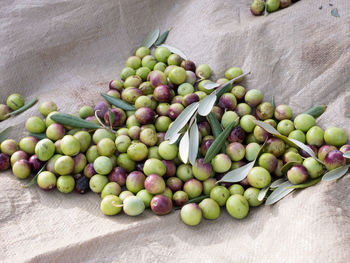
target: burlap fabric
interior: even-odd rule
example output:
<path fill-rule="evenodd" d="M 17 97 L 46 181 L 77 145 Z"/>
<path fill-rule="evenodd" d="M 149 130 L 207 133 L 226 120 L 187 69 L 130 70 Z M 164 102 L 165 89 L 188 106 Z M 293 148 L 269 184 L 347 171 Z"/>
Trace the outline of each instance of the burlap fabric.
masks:
<path fill-rule="evenodd" d="M 0 97 L 2 103 L 10 93 L 19 92 L 27 98 L 38 96 L 40 101 L 55 100 L 61 111 L 76 113 L 81 106 L 100 101 L 99 92 L 105 91 L 109 80 L 118 77 L 126 59 L 150 31 L 157 27 L 163 29 L 173 28 L 166 43 L 180 49 L 197 63 L 208 63 L 215 72 L 215 77 L 221 77 L 229 66 L 239 66 L 252 73 L 242 84 L 248 88 L 262 89 L 268 102 L 274 94 L 277 103 L 289 103 L 297 114 L 315 104 L 328 104 L 328 110 L 318 121 L 322 127 L 337 125 L 345 128 L 350 136 L 350 11 L 349 0 L 332 1 L 333 7 L 329 6 L 329 0 L 303 0 L 288 8 L 264 17 L 253 17 L 249 11 L 250 0 L 145 1 L 127 0 L 122 1 L 44 0 L 2 0 L 0 10 Z M 224 210 L 217 221 L 204 221 L 197 227 L 189 227 L 180 222 L 179 210 L 161 218 L 148 211 L 134 219 L 123 214 L 113 217 L 106 217 L 99 210 L 100 198 L 95 194 L 80 195 L 76 194 L 63 195 L 57 191 L 45 192 L 36 187 L 26 189 L 20 188 L 20 182 L 9 172 L 0 174 L 0 262 L 7 262 L 241 262 L 349 262 L 350 254 L 350 175 L 334 183 L 321 183 L 305 190 L 296 192 L 272 207 L 265 206 L 252 210 L 246 219 L 240 221 L 232 219 Z M 0 130 L 11 125 L 16 127 L 11 137 L 18 138 L 23 135 L 25 118 L 39 113 L 37 105 L 25 113 L 0 123 Z M 340 18 L 333 17 L 330 10 L 338 7 Z"/>

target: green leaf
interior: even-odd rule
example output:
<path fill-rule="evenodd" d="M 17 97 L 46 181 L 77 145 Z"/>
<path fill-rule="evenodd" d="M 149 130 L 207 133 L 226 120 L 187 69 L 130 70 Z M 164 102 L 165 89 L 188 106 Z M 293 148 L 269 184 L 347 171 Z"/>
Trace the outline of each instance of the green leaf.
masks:
<path fill-rule="evenodd" d="M 190 199 L 190 200 L 186 202 L 186 204 L 193 203 L 199 203 L 205 199 L 210 197 L 208 196 L 210 195 L 201 195 L 203 196 L 196 197 L 192 199 Z"/>
<path fill-rule="evenodd" d="M 13 128 L 11 125 L 10 127 L 8 127 L 2 131 L 0 133 L 0 143 L 7 139 L 9 136 Z"/>
<path fill-rule="evenodd" d="M 319 163 L 323 164 L 323 162 L 317 158 L 317 157 L 314 152 L 310 147 L 299 141 L 294 139 L 289 138 L 289 140 L 293 143 L 298 147 L 302 149 L 306 152 L 312 157 L 318 161 Z"/>
<path fill-rule="evenodd" d="M 335 17 L 340 17 L 339 12 L 338 14 L 338 9 L 337 8 L 333 8 L 331 11 L 331 15 Z"/>
<path fill-rule="evenodd" d="M 178 134 L 182 128 L 186 125 L 189 120 L 193 115 L 197 109 L 199 105 L 199 102 L 195 102 L 186 107 L 181 113 L 175 120 L 171 126 L 168 130 L 165 135 L 165 139 L 171 141 L 173 141 L 176 136 L 178 136 Z"/>
<path fill-rule="evenodd" d="M 227 138 L 229 134 L 233 128 L 236 124 L 237 123 L 233 120 L 221 133 L 213 142 L 209 148 L 206 154 L 204 159 L 204 163 L 207 163 L 211 161 L 216 155 L 220 150 L 223 144 L 224 145 Z"/>
<path fill-rule="evenodd" d="M 159 45 L 167 48 L 171 51 L 171 52 L 178 55 L 184 59 L 187 60 L 187 58 L 185 54 L 183 52 L 176 48 L 165 44 L 161 44 L 163 45 Z"/>
<path fill-rule="evenodd" d="M 37 183 L 37 178 L 40 173 L 46 168 L 48 162 L 46 162 L 43 166 L 31 180 L 28 184 L 24 185 L 21 185 L 21 187 L 26 188 Z"/>
<path fill-rule="evenodd" d="M 345 158 L 350 158 L 350 151 L 346 152 L 343 154 L 344 159 Z"/>
<path fill-rule="evenodd" d="M 319 117 L 326 111 L 327 107 L 326 105 L 318 105 L 313 107 L 312 107 L 306 111 L 304 113 L 308 114 L 314 117 L 315 119 Z"/>
<path fill-rule="evenodd" d="M 212 112 L 210 112 L 208 116 L 208 120 L 211 127 L 211 129 L 215 138 L 216 138 L 221 134 L 222 130 L 221 124 L 220 123 L 217 119 L 214 113 Z M 221 148 L 221 152 L 225 152 L 225 145 L 223 144 Z"/>
<path fill-rule="evenodd" d="M 80 128 L 95 129 L 102 128 L 102 126 L 96 124 L 68 114 L 62 113 L 54 113 L 50 118 L 54 121 L 63 125 L 72 126 L 70 127 Z"/>
<path fill-rule="evenodd" d="M 348 172 L 350 165 L 346 165 L 341 167 L 340 167 L 330 171 L 323 175 L 322 180 L 325 181 L 331 181 L 336 180 L 342 177 Z"/>
<path fill-rule="evenodd" d="M 111 111 L 112 110 L 108 108 L 108 114 L 110 126 L 112 129 L 113 125 L 113 124 L 115 120 L 115 114 Z"/>
<path fill-rule="evenodd" d="M 320 181 L 321 181 L 322 178 L 321 177 L 311 180 L 308 182 L 301 184 L 299 184 L 287 187 L 287 189 L 301 189 L 306 188 L 312 186 L 316 184 Z"/>
<path fill-rule="evenodd" d="M 281 168 L 281 170 L 282 174 L 286 174 L 291 167 L 295 164 L 298 164 L 298 162 L 292 161 L 287 163 Z"/>
<path fill-rule="evenodd" d="M 235 169 L 225 174 L 225 176 L 221 178 L 218 182 L 227 182 L 232 183 L 239 182 L 245 179 L 252 168 L 254 167 L 255 161 L 252 161 L 247 164 L 238 168 Z"/>
<path fill-rule="evenodd" d="M 184 164 L 187 164 L 189 155 L 190 144 L 189 141 L 189 134 L 188 129 L 183 136 L 180 142 L 179 147 L 179 152 L 180 158 Z"/>
<path fill-rule="evenodd" d="M 274 109 L 275 107 L 276 109 L 275 99 L 274 95 L 273 97 L 272 95 L 272 99 L 271 103 Z"/>
<path fill-rule="evenodd" d="M 220 84 L 215 82 L 208 82 L 204 84 L 203 87 L 208 90 L 210 90 L 216 88 L 220 86 Z"/>
<path fill-rule="evenodd" d="M 160 33 L 159 29 L 156 29 L 154 30 L 148 34 L 142 43 L 141 46 L 149 48 L 151 48 L 153 44 L 157 41 L 158 38 Z"/>
<path fill-rule="evenodd" d="M 115 106 L 124 110 L 131 111 L 136 110 L 136 108 L 128 103 L 120 99 L 116 98 L 104 93 L 101 93 L 101 95 L 106 101 Z"/>
<path fill-rule="evenodd" d="M 265 205 L 271 205 L 277 202 L 295 190 L 296 189 L 289 189 L 286 187 L 294 186 L 288 180 L 277 187 L 270 195 L 267 199 L 265 203 Z"/>
<path fill-rule="evenodd" d="M 30 136 L 37 138 L 39 140 L 41 140 L 47 138 L 46 133 L 29 133 L 29 137 Z"/>
<path fill-rule="evenodd" d="M 279 179 L 278 179 L 271 183 L 270 188 L 273 189 L 278 187 L 282 184 L 287 181 L 288 180 L 286 180 L 282 178 L 281 178 Z"/>
<path fill-rule="evenodd" d="M 165 31 L 162 35 L 161 34 L 155 43 L 153 44 L 156 46 L 158 46 L 164 43 L 168 35 L 170 30 Z"/>
<path fill-rule="evenodd" d="M 270 187 L 271 186 L 268 186 L 264 188 L 259 191 L 258 198 L 257 196 L 258 201 L 262 201 L 265 197 L 268 192 L 268 191 Z"/>
<path fill-rule="evenodd" d="M 200 114 L 202 116 L 206 116 L 211 112 L 214 105 L 216 101 L 216 95 L 212 93 L 204 98 L 200 103 L 198 110 L 198 114 Z"/>
<path fill-rule="evenodd" d="M 194 165 L 195 162 L 197 157 L 199 144 L 199 134 L 198 127 L 196 122 L 195 120 L 190 129 L 190 138 L 191 144 L 190 142 L 189 156 L 189 160 L 192 165 Z"/>
<path fill-rule="evenodd" d="M 37 102 L 37 98 L 33 98 L 32 100 L 20 108 L 16 110 L 9 113 L 10 116 L 16 115 L 25 111 L 30 108 Z"/>

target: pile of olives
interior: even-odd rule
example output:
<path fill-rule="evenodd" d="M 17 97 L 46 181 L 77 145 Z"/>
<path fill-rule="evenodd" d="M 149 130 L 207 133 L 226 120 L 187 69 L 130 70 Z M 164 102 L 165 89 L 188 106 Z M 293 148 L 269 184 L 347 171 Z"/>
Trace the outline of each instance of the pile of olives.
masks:
<path fill-rule="evenodd" d="M 281 8 L 282 9 L 290 6 L 291 4 L 296 2 L 300 0 L 253 0 L 253 1 L 250 7 L 251 13 L 256 16 L 262 15 L 266 9 L 267 12 L 270 13 L 274 12 L 280 9 Z"/>
<path fill-rule="evenodd" d="M 105 101 L 99 102 L 93 107 L 87 105 L 80 108 L 78 115 L 82 119 L 98 124 L 103 123 L 103 128 L 92 130 L 74 128 L 54 122 L 50 117 L 58 111 L 55 102 L 44 102 L 40 104 L 40 116 L 30 117 L 25 124 L 25 129 L 33 135 L 22 138 L 19 143 L 11 139 L 4 140 L 0 147 L 0 172 L 11 167 L 13 174 L 20 179 L 26 179 L 33 173 L 38 173 L 36 178 L 37 184 L 43 190 L 57 189 L 66 194 L 74 191 L 83 194 L 91 190 L 101 196 L 101 212 L 112 217 L 122 211 L 129 216 L 137 216 L 149 207 L 157 215 L 169 214 L 175 206 L 181 208 L 181 220 L 188 225 L 198 225 L 203 218 L 211 220 L 218 218 L 223 206 L 236 220 L 247 217 L 250 207 L 260 206 L 265 201 L 258 199 L 259 192 L 274 180 L 284 177 L 294 184 L 301 184 L 312 178 L 320 177 L 326 170 L 331 170 L 346 164 L 342 153 L 350 150 L 344 129 L 333 127 L 324 130 L 316 125 L 315 118 L 308 114 L 300 114 L 293 119 L 292 109 L 287 105 L 278 105 L 265 101 L 263 93 L 256 89 L 246 90 L 244 86 L 233 84 L 218 100 L 212 111 L 215 117 L 224 129 L 235 120 L 236 125 L 230 132 L 222 150 L 207 164 L 203 159 L 214 140 L 213 129 L 205 116 L 197 116 L 200 145 L 197 158 L 194 165 L 180 161 L 178 145 L 165 140 L 165 134 L 174 121 L 188 105 L 203 99 L 213 91 L 205 88 L 213 70 L 206 64 L 196 66 L 193 61 L 185 60 L 165 47 L 157 47 L 153 56 L 149 48 L 140 47 L 135 54 L 127 59 L 126 66 L 120 73 L 120 80 L 112 80 L 109 84 L 108 95 L 133 105 L 135 110 L 129 111 L 111 105 Z M 281 134 L 309 145 L 325 166 L 302 150 L 288 146 L 284 141 L 273 136 L 251 120 L 260 120 L 276 128 Z M 250 170 L 246 179 L 238 183 L 217 183 L 227 173 L 257 158 L 256 166 Z M 243 71 L 236 66 L 225 71 L 225 77 L 216 81 L 222 84 L 241 75 Z M 280 169 L 287 162 L 296 162 L 284 175 Z M 262 153 L 258 156 L 261 146 L 266 141 Z M 45 138 L 37 139 L 39 134 Z"/>

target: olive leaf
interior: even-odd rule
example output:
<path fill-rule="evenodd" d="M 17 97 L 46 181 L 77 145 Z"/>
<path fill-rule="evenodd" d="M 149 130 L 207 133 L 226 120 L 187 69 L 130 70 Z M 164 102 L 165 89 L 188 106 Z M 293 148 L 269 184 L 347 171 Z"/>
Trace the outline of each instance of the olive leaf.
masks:
<path fill-rule="evenodd" d="M 305 151 L 307 153 L 312 157 L 318 161 L 319 163 L 323 164 L 323 162 L 317 158 L 317 157 L 314 152 L 311 148 L 312 147 L 310 147 L 299 141 L 294 139 L 289 138 L 289 140 L 293 143 L 298 147 Z"/>
<path fill-rule="evenodd" d="M 162 35 L 161 34 L 155 43 L 153 44 L 156 46 L 158 46 L 165 42 L 166 39 L 168 35 L 170 30 L 165 31 Z"/>
<path fill-rule="evenodd" d="M 322 180 L 325 181 L 331 181 L 336 180 L 342 177 L 348 172 L 350 165 L 346 165 L 341 167 L 340 167 L 330 171 L 323 175 Z"/>
<path fill-rule="evenodd" d="M 120 99 L 116 98 L 104 93 L 101 93 L 101 95 L 106 101 L 115 106 L 124 110 L 132 111 L 137 109 L 132 105 Z"/>
<path fill-rule="evenodd" d="M 181 113 L 175 120 L 172 124 L 170 128 L 168 130 L 165 135 L 165 139 L 170 141 L 174 141 L 174 139 L 177 135 L 178 136 L 179 131 L 186 125 L 189 120 L 193 115 L 197 109 L 199 105 L 199 102 L 195 102 L 186 107 Z"/>
<path fill-rule="evenodd" d="M 187 60 L 187 58 L 185 54 L 183 52 L 176 48 L 165 44 L 161 44 L 163 45 L 159 45 L 167 48 L 171 51 L 171 52 L 178 55 L 182 58 L 186 60 Z"/>
<path fill-rule="evenodd" d="M 276 97 L 272 96 L 272 100 L 271 103 L 274 109 L 275 108 L 276 108 L 275 98 Z"/>
<path fill-rule="evenodd" d="M 203 196 L 196 197 L 187 201 L 186 204 L 193 203 L 199 203 L 205 199 L 210 197 L 208 196 L 210 195 L 201 195 Z"/>
<path fill-rule="evenodd" d="M 179 152 L 180 158 L 185 165 L 188 161 L 190 145 L 189 144 L 189 134 L 188 129 L 183 136 L 180 142 L 179 147 Z"/>
<path fill-rule="evenodd" d="M 0 143 L 7 139 L 9 136 L 13 128 L 11 125 L 10 127 L 8 127 L 4 130 L 0 132 Z"/>
<path fill-rule="evenodd" d="M 113 124 L 115 120 L 115 114 L 110 110 L 112 109 L 108 109 L 108 113 L 109 121 L 111 129 L 112 129 Z"/>
<path fill-rule="evenodd" d="M 54 113 L 50 118 L 54 121 L 60 124 L 69 126 L 77 128 L 81 128 L 94 129 L 102 128 L 102 126 L 96 124 L 68 114 L 62 113 Z"/>
<path fill-rule="evenodd" d="M 345 158 L 350 158 L 350 151 L 348 151 L 344 153 L 343 156 Z"/>
<path fill-rule="evenodd" d="M 29 137 L 30 136 L 37 138 L 39 140 L 41 140 L 47 138 L 46 133 L 29 133 Z"/>
<path fill-rule="evenodd" d="M 154 43 L 156 42 L 158 38 L 160 33 L 159 29 L 154 29 L 156 30 L 151 31 L 146 37 L 143 41 L 141 45 L 141 46 L 149 48 L 151 48 Z"/>
<path fill-rule="evenodd" d="M 216 95 L 212 93 L 204 98 L 200 103 L 198 110 L 198 114 L 202 116 L 207 116 L 211 111 L 216 101 Z"/>
<path fill-rule="evenodd" d="M 316 105 L 318 106 L 314 106 L 309 109 L 303 113 L 308 114 L 314 117 L 315 119 L 319 117 L 326 111 L 327 107 L 326 105 Z"/>
<path fill-rule="evenodd" d="M 331 11 L 331 15 L 335 17 L 340 17 L 339 12 L 338 14 L 338 9 L 337 8 L 333 8 Z"/>
<path fill-rule="evenodd" d="M 46 162 L 43 166 L 31 180 L 28 184 L 24 185 L 21 185 L 21 187 L 26 188 L 31 186 L 32 185 L 37 183 L 37 178 L 40 173 L 43 172 L 46 167 L 48 162 Z"/>
<path fill-rule="evenodd" d="M 222 128 L 219 121 L 218 120 L 213 112 L 210 112 L 208 116 L 208 120 L 211 127 L 211 129 L 215 138 L 217 138 L 220 134 L 222 132 Z M 223 144 L 221 148 L 221 152 L 224 152 L 225 150 L 225 145 Z"/>
<path fill-rule="evenodd" d="M 287 181 L 288 180 L 286 180 L 282 178 L 281 178 L 279 179 L 278 179 L 271 183 L 270 188 L 273 189 L 278 187 L 282 184 Z"/>
<path fill-rule="evenodd" d="M 171 144 L 177 143 L 178 140 L 181 135 L 181 133 L 179 133 L 177 134 L 170 139 L 169 142 Z"/>
<path fill-rule="evenodd" d="M 206 154 L 204 159 L 204 163 L 207 163 L 211 161 L 216 155 L 220 150 L 220 149 L 225 142 L 229 134 L 233 128 L 236 124 L 237 123 L 233 120 L 220 134 L 213 142 L 210 146 Z"/>
<path fill-rule="evenodd" d="M 219 87 L 220 85 L 219 83 L 213 82 L 212 83 L 211 81 L 206 83 L 202 86 L 206 89 L 209 90 Z"/>
<path fill-rule="evenodd" d="M 268 192 L 268 191 L 270 187 L 270 185 L 260 190 L 257 198 L 259 200 L 257 201 L 262 201 L 265 197 Z"/>
<path fill-rule="evenodd" d="M 194 165 L 195 162 L 197 157 L 199 144 L 199 134 L 198 127 L 196 122 L 195 120 L 190 129 L 190 138 L 191 144 L 190 142 L 189 156 L 189 160 L 192 165 Z"/>
<path fill-rule="evenodd" d="M 290 189 L 286 188 L 294 185 L 288 181 L 286 181 L 278 186 L 270 195 L 266 200 L 265 205 L 271 205 L 277 202 L 295 190 L 296 189 Z"/>
<path fill-rule="evenodd" d="M 287 189 L 301 189 L 306 188 L 312 186 L 316 184 L 320 181 L 321 181 L 321 179 L 323 178 L 319 177 L 318 178 L 311 180 L 308 182 L 301 184 L 299 184 L 287 187 Z"/>
<path fill-rule="evenodd" d="M 250 171 L 254 166 L 260 154 L 266 143 L 266 140 L 263 145 L 261 147 L 255 159 L 255 160 L 252 161 L 245 165 L 235 169 L 225 174 L 217 183 L 222 182 L 231 182 L 229 183 L 239 182 L 245 179 L 248 175 Z"/>
<path fill-rule="evenodd" d="M 20 108 L 16 110 L 9 113 L 8 115 L 13 116 L 23 112 L 32 107 L 38 100 L 37 98 L 33 98 L 32 100 Z"/>
<path fill-rule="evenodd" d="M 286 174 L 291 167 L 295 164 L 298 164 L 298 162 L 292 161 L 287 163 L 281 168 L 281 170 L 282 174 Z"/>

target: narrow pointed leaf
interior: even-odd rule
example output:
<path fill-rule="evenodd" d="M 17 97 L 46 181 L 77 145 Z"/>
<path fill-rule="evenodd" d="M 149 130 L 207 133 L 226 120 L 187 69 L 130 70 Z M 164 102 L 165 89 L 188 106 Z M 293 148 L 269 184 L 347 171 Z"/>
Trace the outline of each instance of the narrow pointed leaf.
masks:
<path fill-rule="evenodd" d="M 231 86 L 234 82 L 235 81 L 241 78 L 242 78 L 247 75 L 251 73 L 249 72 L 245 73 L 244 73 L 239 76 L 236 76 L 238 77 L 232 79 L 224 84 L 224 85 L 217 89 L 217 97 L 218 99 L 222 96 L 221 95 L 229 91 L 231 87 Z"/>
<path fill-rule="evenodd" d="M 189 133 L 190 132 L 186 131 L 181 140 L 179 146 L 179 152 L 180 158 L 185 165 L 188 161 L 190 145 L 189 144 Z"/>
<path fill-rule="evenodd" d="M 343 154 L 344 158 L 350 158 L 350 151 L 346 152 Z"/>
<path fill-rule="evenodd" d="M 220 86 L 220 84 L 213 82 L 209 82 L 205 84 L 204 85 L 203 87 L 208 90 L 210 90 L 216 88 Z"/>
<path fill-rule="evenodd" d="M 276 106 L 275 101 L 275 97 L 273 96 L 272 95 L 272 99 L 271 103 L 274 109 Z"/>
<path fill-rule="evenodd" d="M 311 180 L 308 182 L 301 184 L 299 184 L 287 187 L 287 189 L 301 189 L 309 187 L 314 185 L 321 181 L 322 178 L 321 177 Z"/>
<path fill-rule="evenodd" d="M 102 126 L 96 124 L 82 119 L 68 114 L 62 113 L 54 113 L 50 118 L 54 121 L 60 124 L 69 126 L 77 128 L 81 128 L 94 129 L 102 128 Z"/>
<path fill-rule="evenodd" d="M 194 165 L 195 162 L 197 157 L 199 144 L 199 134 L 198 127 L 196 121 L 192 124 L 192 125 L 190 129 L 190 143 L 189 156 L 189 160 L 192 165 Z"/>
<path fill-rule="evenodd" d="M 202 116 L 207 116 L 211 111 L 216 101 L 216 97 L 217 98 L 215 94 L 211 94 L 207 96 L 200 102 L 200 104 L 198 110 L 198 114 L 200 114 Z"/>
<path fill-rule="evenodd" d="M 184 59 L 187 60 L 187 58 L 185 54 L 183 52 L 176 48 L 165 44 L 161 44 L 163 45 L 159 45 L 167 48 L 171 51 L 171 52 L 178 55 Z"/>
<path fill-rule="evenodd" d="M 294 185 L 289 182 L 288 181 L 283 183 L 273 191 L 267 199 L 265 203 L 265 205 L 271 205 L 277 202 L 295 190 L 296 189 L 288 189 L 286 188 Z"/>
<path fill-rule="evenodd" d="M 281 170 L 282 174 L 286 174 L 288 171 L 293 165 L 298 163 L 299 162 L 292 161 L 287 163 L 281 168 Z"/>
<path fill-rule="evenodd" d="M 101 93 L 101 95 L 106 101 L 115 106 L 124 110 L 132 111 L 137 109 L 132 105 L 120 99 L 116 98 L 104 93 Z"/>
<path fill-rule="evenodd" d="M 222 129 L 220 123 L 215 116 L 216 115 L 212 112 L 210 112 L 208 116 L 208 120 L 211 127 L 211 129 L 215 138 L 217 138 L 220 134 L 222 131 Z"/>
<path fill-rule="evenodd" d="M 237 123 L 233 120 L 221 133 L 213 142 L 209 148 L 206 154 L 204 159 L 204 163 L 207 163 L 211 161 L 216 155 L 220 150 L 222 146 L 225 142 L 229 134 L 233 128 L 236 124 Z"/>
<path fill-rule="evenodd" d="M 254 167 L 255 161 L 252 161 L 245 165 L 235 169 L 229 172 L 222 178 L 217 182 L 228 182 L 232 183 L 239 182 L 245 179 L 252 168 Z"/>
<path fill-rule="evenodd" d="M 270 187 L 271 186 L 268 186 L 264 188 L 260 190 L 260 191 L 257 198 L 259 200 L 257 201 L 262 201 L 265 197 Z"/>
<path fill-rule="evenodd" d="M 346 165 L 341 167 L 340 167 L 330 171 L 323 175 L 322 180 L 325 181 L 331 181 L 336 180 L 342 177 L 348 172 L 350 165 Z"/>
<path fill-rule="evenodd" d="M 168 35 L 170 30 L 165 31 L 163 34 L 162 33 L 154 44 L 156 46 L 158 46 L 164 43 Z"/>
<path fill-rule="evenodd" d="M 21 185 L 21 187 L 26 188 L 37 183 L 37 178 L 40 173 L 45 170 L 46 167 L 48 162 L 46 162 L 43 166 L 31 180 L 28 184 L 25 185 Z"/>
<path fill-rule="evenodd" d="M 142 43 L 141 46 L 149 48 L 152 47 L 152 46 L 157 40 L 159 36 L 160 31 L 158 30 L 160 29 L 156 29 L 154 30 L 148 34 Z"/>
<path fill-rule="evenodd" d="M 319 117 L 326 111 L 327 107 L 326 105 L 317 105 L 312 107 L 306 111 L 304 113 L 308 114 L 314 117 L 315 119 Z"/>
<path fill-rule="evenodd" d="M 41 140 L 47 138 L 46 133 L 29 133 L 29 137 L 30 136 L 37 138 L 39 140 Z"/>
<path fill-rule="evenodd" d="M 115 120 L 115 114 L 110 110 L 112 109 L 108 109 L 108 114 L 110 126 L 112 127 Z"/>
<path fill-rule="evenodd" d="M 306 152 L 312 157 L 318 161 L 318 162 L 322 163 L 317 157 L 314 152 L 310 147 L 299 141 L 294 139 L 288 139 L 298 147 L 302 149 Z"/>
<path fill-rule="evenodd" d="M 0 143 L 7 139 L 9 136 L 13 128 L 11 125 L 10 127 L 8 127 L 2 131 L 0 133 Z"/>
<path fill-rule="evenodd" d="M 187 123 L 189 120 L 193 115 L 197 109 L 199 105 L 199 102 L 195 102 L 186 107 L 181 113 L 175 120 L 171 126 L 168 130 L 165 135 L 165 139 L 171 141 L 175 140 L 174 139 L 180 131 Z"/>
<path fill-rule="evenodd" d="M 282 178 L 281 178 L 279 179 L 278 179 L 275 181 L 271 183 L 270 188 L 273 189 L 278 187 L 285 182 L 286 182 L 286 180 Z"/>
<path fill-rule="evenodd" d="M 199 203 L 205 199 L 210 197 L 208 196 L 210 195 L 201 195 L 203 196 L 196 197 L 192 199 L 190 199 L 190 200 L 186 202 L 186 204 L 193 203 Z"/>
<path fill-rule="evenodd" d="M 37 98 L 33 98 L 32 100 L 20 108 L 16 110 L 9 113 L 10 116 L 16 115 L 21 113 L 32 107 L 38 100 Z"/>

